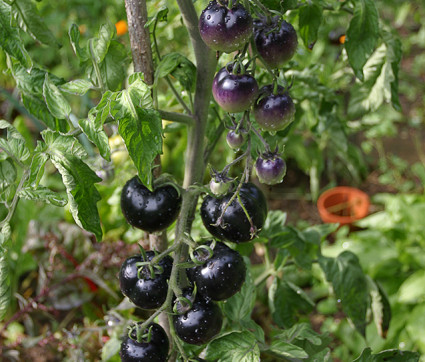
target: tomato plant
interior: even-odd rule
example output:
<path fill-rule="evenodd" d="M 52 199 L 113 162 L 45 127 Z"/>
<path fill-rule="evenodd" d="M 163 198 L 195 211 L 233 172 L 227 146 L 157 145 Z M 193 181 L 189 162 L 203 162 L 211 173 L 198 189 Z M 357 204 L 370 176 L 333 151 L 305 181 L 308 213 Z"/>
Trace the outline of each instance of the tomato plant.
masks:
<path fill-rule="evenodd" d="M 14 107 L 0 122 L 0 321 L 0 353 L 11 353 L 21 339 L 18 323 L 32 339 L 22 345 L 57 343 L 55 351 L 64 359 L 112 360 L 187 361 L 202 360 L 249 361 L 357 359 L 365 362 L 393 358 L 417 361 L 419 346 L 408 345 L 414 351 L 403 351 L 396 338 L 371 350 L 368 336 L 385 339 L 391 326 L 391 299 L 380 282 L 363 271 L 365 263 L 349 248 L 328 248 L 326 239 L 338 232 L 335 225 L 296 226 L 286 223 L 286 213 L 270 209 L 267 198 L 274 189 L 285 193 L 285 180 L 296 167 L 310 177 L 310 199 L 317 199 L 322 175 L 336 171 L 360 180 L 363 166 L 360 149 L 351 141 L 358 127 L 370 125 L 362 118 L 388 102 L 399 111 L 398 77 L 402 45 L 373 0 L 330 1 L 215 0 L 211 2 L 184 0 L 174 2 L 114 1 L 84 6 L 77 1 L 47 7 L 48 0 L 37 5 L 31 0 L 0 1 L 0 63 L 4 69 L 5 84 L 12 84 L 14 92 L 0 92 Z M 51 324 L 67 310 L 71 313 L 40 338 L 30 335 L 47 329 L 34 327 L 28 316 L 41 309 Z M 362 348 L 337 349 L 347 330 Z M 424 276 L 417 271 L 403 290 Z M 328 35 L 341 25 L 343 38 Z M 91 355 L 79 343 L 96 347 Z M 339 329 L 326 320 L 343 320 Z M 423 169 L 417 166 L 417 175 L 423 176 Z M 34 219 L 46 228 L 40 231 Z M 82 230 L 70 227 L 72 221 Z"/>

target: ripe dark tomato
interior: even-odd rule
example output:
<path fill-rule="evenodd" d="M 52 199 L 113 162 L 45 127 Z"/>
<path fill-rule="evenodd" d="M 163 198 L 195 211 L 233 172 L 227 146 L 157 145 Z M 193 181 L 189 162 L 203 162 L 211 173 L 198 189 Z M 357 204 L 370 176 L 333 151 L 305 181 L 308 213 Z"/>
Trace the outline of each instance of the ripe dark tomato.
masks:
<path fill-rule="evenodd" d="M 272 68 L 280 68 L 293 57 L 296 51 L 298 43 L 296 31 L 291 24 L 282 20 L 280 24 L 278 18 L 274 18 L 272 22 L 268 25 L 266 21 L 258 20 L 255 21 L 254 29 L 254 38 L 257 50 L 259 54 L 267 65 Z"/>
<path fill-rule="evenodd" d="M 267 202 L 265 196 L 258 187 L 251 183 L 244 183 L 239 192 L 240 198 L 251 219 L 253 224 L 253 229 L 246 215 L 237 198 L 233 200 L 224 213 L 221 225 L 215 225 L 233 194 L 232 191 L 221 197 L 206 196 L 201 206 L 201 217 L 205 227 L 212 235 L 220 239 L 223 239 L 238 243 L 250 241 L 252 240 L 256 231 L 262 227 L 267 216 Z"/>
<path fill-rule="evenodd" d="M 295 113 L 295 106 L 286 89 L 278 85 L 276 95 L 273 91 L 273 85 L 268 85 L 261 88 L 259 96 L 253 107 L 254 115 L 257 122 L 261 127 L 264 130 L 273 132 L 282 130 L 293 121 Z"/>
<path fill-rule="evenodd" d="M 264 154 L 257 158 L 255 165 L 255 169 L 260 182 L 265 184 L 272 185 L 282 182 L 283 179 L 286 173 L 286 162 L 275 153 L 270 153 L 268 154 Z"/>
<path fill-rule="evenodd" d="M 140 273 L 140 279 L 138 276 L 139 267 L 137 263 L 151 260 L 156 254 L 152 251 L 146 251 L 147 260 L 145 260 L 142 255 L 133 256 L 125 260 L 121 267 L 119 275 L 120 288 L 123 294 L 129 298 L 135 305 L 143 309 L 155 309 L 159 307 L 165 302 L 168 288 L 168 280 L 170 276 L 172 267 L 173 259 L 169 256 L 164 257 L 158 264 L 163 269 L 161 274 L 158 268 L 154 267 L 155 277 L 152 279 L 148 266 L 143 267 Z"/>
<path fill-rule="evenodd" d="M 222 324 L 222 313 L 218 305 L 211 300 L 204 299 L 201 295 L 197 294 L 194 299 L 191 297 L 192 293 L 192 289 L 187 289 L 183 291 L 183 296 L 193 301 L 192 306 L 189 310 L 182 314 L 173 316 L 173 323 L 177 336 L 186 343 L 200 345 L 207 343 L 209 341 L 220 332 Z"/>
<path fill-rule="evenodd" d="M 142 332 L 142 334 L 147 334 L 150 327 L 150 341 L 148 342 L 146 338 L 139 342 L 137 340 L 137 332 L 135 327 L 130 334 L 131 338 L 127 335 L 121 344 L 120 353 L 121 360 L 124 362 L 165 362 L 167 359 L 169 348 L 169 341 L 166 333 L 162 327 L 156 323 L 152 323 L 149 328 Z M 140 326 L 141 322 L 138 323 Z"/>
<path fill-rule="evenodd" d="M 241 288 L 245 280 L 246 272 L 246 266 L 242 257 L 237 251 L 233 250 L 221 242 L 217 242 L 212 255 L 203 265 L 196 266 L 187 270 L 187 274 L 190 281 L 196 284 L 198 292 L 206 297 L 216 301 L 226 300 L 238 292 Z"/>
<path fill-rule="evenodd" d="M 173 186 L 167 185 L 159 187 L 152 192 L 143 185 L 136 175 L 124 185 L 121 195 L 121 209 L 128 223 L 135 227 L 151 233 L 165 229 L 175 221 L 179 213 L 181 204 L 181 198 L 178 192 Z"/>
<path fill-rule="evenodd" d="M 232 73 L 233 69 L 233 65 L 228 65 L 218 71 L 213 80 L 212 91 L 214 98 L 221 108 L 227 112 L 234 113 L 241 112 L 249 109 L 256 98 L 258 93 L 258 85 L 254 77 L 248 74 L 236 74 Z"/>
<path fill-rule="evenodd" d="M 242 48 L 248 42 L 251 37 L 253 29 L 253 22 L 251 17 L 247 10 L 239 3 L 233 5 L 231 9 L 224 5 L 220 5 L 217 1 L 211 1 L 208 5 L 202 12 L 199 21 L 199 26 L 200 34 L 204 42 L 213 50 L 229 53 Z M 222 1 L 222 3 L 227 3 L 227 1 Z"/>
<path fill-rule="evenodd" d="M 226 138 L 227 144 L 228 144 L 230 148 L 237 150 L 243 145 L 245 141 L 245 137 L 243 133 L 240 132 L 236 132 L 232 130 L 231 130 L 227 133 Z"/>

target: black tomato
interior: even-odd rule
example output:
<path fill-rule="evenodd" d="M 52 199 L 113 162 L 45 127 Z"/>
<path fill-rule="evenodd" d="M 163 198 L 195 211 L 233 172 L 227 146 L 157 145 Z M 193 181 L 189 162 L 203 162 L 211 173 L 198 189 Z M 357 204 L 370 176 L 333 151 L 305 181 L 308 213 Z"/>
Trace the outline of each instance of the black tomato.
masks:
<path fill-rule="evenodd" d="M 245 143 L 245 138 L 244 134 L 240 132 L 236 132 L 232 130 L 231 130 L 227 133 L 226 137 L 226 141 L 230 148 L 237 150 Z"/>
<path fill-rule="evenodd" d="M 173 260 L 169 255 L 160 260 L 157 267 L 154 266 L 154 279 L 152 277 L 148 266 L 144 266 L 138 276 L 138 270 L 141 268 L 137 264 L 145 261 L 150 261 L 156 254 L 152 251 L 146 251 L 147 260 L 145 260 L 142 255 L 137 255 L 126 259 L 122 265 L 119 274 L 120 288 L 123 294 L 129 298 L 135 305 L 143 309 L 155 309 L 159 307 L 165 302 L 168 288 L 168 282 L 171 272 Z"/>
<path fill-rule="evenodd" d="M 213 255 L 202 265 L 187 269 L 187 274 L 190 281 L 196 284 L 198 292 L 207 298 L 217 301 L 226 300 L 238 292 L 241 288 L 245 280 L 246 272 L 246 266 L 242 257 L 237 251 L 233 250 L 221 242 L 217 242 L 213 251 Z"/>
<path fill-rule="evenodd" d="M 162 327 L 156 323 L 152 323 L 149 328 L 142 332 L 142 334 L 147 334 L 150 328 L 150 339 L 148 343 L 146 335 L 142 341 L 138 342 L 136 328 L 134 328 L 130 334 L 131 338 L 127 335 L 121 344 L 120 353 L 121 360 L 124 362 L 165 362 L 167 359 L 169 348 L 169 341 L 166 333 Z"/>
<path fill-rule="evenodd" d="M 169 185 L 162 186 L 157 188 L 152 192 L 141 183 L 136 175 L 124 185 L 121 195 L 121 209 L 128 223 L 135 227 L 148 232 L 154 232 L 164 230 L 174 222 L 179 214 L 181 203 L 181 198 L 178 192 L 173 186 Z"/>
<path fill-rule="evenodd" d="M 296 51 L 298 43 L 296 31 L 291 24 L 283 20 L 279 24 L 279 20 L 275 18 L 269 25 L 266 21 L 256 20 L 254 26 L 254 38 L 257 50 L 259 54 L 267 65 L 272 68 L 280 68 L 293 57 Z"/>
<path fill-rule="evenodd" d="M 284 160 L 276 154 L 271 153 L 269 154 L 264 154 L 257 158 L 255 165 L 255 169 L 260 182 L 265 184 L 272 185 L 280 183 L 283 179 L 286 173 L 286 164 Z"/>
<path fill-rule="evenodd" d="M 251 183 L 244 183 L 239 192 L 240 199 L 252 222 L 252 225 L 236 197 L 227 208 L 223 215 L 221 225 L 216 225 L 226 206 L 233 195 L 232 191 L 221 197 L 213 197 L 209 195 L 206 196 L 201 206 L 201 217 L 205 227 L 214 236 L 223 240 L 223 239 L 238 243 L 250 241 L 254 238 L 255 232 L 261 229 L 267 216 L 267 202 L 265 196 L 258 187 Z"/>
<path fill-rule="evenodd" d="M 220 332 L 223 319 L 221 310 L 217 304 L 211 300 L 203 298 L 201 295 L 197 294 L 194 299 L 191 297 L 192 293 L 192 289 L 189 288 L 183 291 L 183 296 L 193 301 L 190 309 L 182 314 L 173 316 L 173 323 L 177 336 L 186 343 L 197 345 L 201 345 L 208 342 Z"/>
<path fill-rule="evenodd" d="M 295 106 L 291 98 L 285 88 L 278 86 L 275 93 L 274 92 L 273 85 L 268 85 L 261 88 L 259 97 L 255 103 L 253 109 L 254 115 L 257 122 L 261 127 L 264 130 L 273 132 L 282 130 L 294 120 L 295 110 Z"/>
<path fill-rule="evenodd" d="M 245 8 L 239 3 L 235 2 L 231 9 L 224 5 L 220 5 L 217 1 L 211 1 L 208 5 L 202 12 L 199 21 L 199 28 L 202 39 L 211 49 L 228 53 L 242 48 L 248 42 L 252 35 L 253 23 L 251 16 Z M 227 1 L 222 1 L 222 3 L 227 3 Z"/>
<path fill-rule="evenodd" d="M 259 88 L 255 78 L 248 74 L 233 74 L 233 65 L 228 65 L 220 69 L 215 76 L 213 81 L 212 88 L 213 97 L 222 109 L 227 112 L 234 113 L 245 111 L 250 108 L 257 96 Z"/>

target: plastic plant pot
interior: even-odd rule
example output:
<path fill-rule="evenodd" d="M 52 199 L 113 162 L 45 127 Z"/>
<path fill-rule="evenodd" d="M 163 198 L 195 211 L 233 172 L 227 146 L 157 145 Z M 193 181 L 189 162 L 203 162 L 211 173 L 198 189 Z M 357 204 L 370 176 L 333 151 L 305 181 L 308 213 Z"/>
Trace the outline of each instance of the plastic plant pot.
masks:
<path fill-rule="evenodd" d="M 369 211 L 370 201 L 367 194 L 360 190 L 352 187 L 340 186 L 328 190 L 321 194 L 317 202 L 318 211 L 323 222 L 328 223 L 338 223 L 341 225 L 348 225 L 367 216 Z"/>

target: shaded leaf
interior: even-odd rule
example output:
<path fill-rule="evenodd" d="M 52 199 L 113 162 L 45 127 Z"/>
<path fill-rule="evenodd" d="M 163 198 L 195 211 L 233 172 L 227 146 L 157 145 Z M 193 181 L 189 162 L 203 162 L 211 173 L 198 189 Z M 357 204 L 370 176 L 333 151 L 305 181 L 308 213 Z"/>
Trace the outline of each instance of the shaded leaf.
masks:
<path fill-rule="evenodd" d="M 17 171 L 15 166 L 12 160 L 8 158 L 4 160 L 0 160 L 0 188 L 1 192 L 3 190 L 16 181 L 17 175 Z M 1 148 L 1 143 L 0 146 Z"/>
<path fill-rule="evenodd" d="M 360 79 L 363 80 L 363 67 L 366 63 L 367 60 L 372 53 L 378 39 L 379 34 L 378 11 L 377 11 L 374 0 L 356 0 L 355 2 L 354 14 L 346 33 L 346 40 L 344 44 L 347 52 L 349 62 L 354 71 L 355 75 Z"/>
<path fill-rule="evenodd" d="M 7 311 L 10 302 L 11 294 L 10 284 L 9 269 L 6 250 L 0 246 L 0 321 L 2 321 Z M 0 236 L 1 239 L 5 239 L 3 233 L 1 233 Z M 4 240 L 0 245 L 4 243 Z"/>
<path fill-rule="evenodd" d="M 80 39 L 80 32 L 78 27 L 76 24 L 72 24 L 70 28 L 68 33 L 69 35 L 71 44 L 75 53 L 79 59 L 81 64 L 89 59 L 88 51 L 84 48 L 81 48 L 79 43 Z"/>
<path fill-rule="evenodd" d="M 372 354 L 372 349 L 368 347 L 363 350 L 361 355 L 356 359 L 352 362 L 381 362 L 385 361 L 398 362 L 418 362 L 420 357 L 419 353 L 415 352 L 408 351 L 394 350 L 396 349 L 382 351 L 376 354 Z"/>
<path fill-rule="evenodd" d="M 319 264 L 324 272 L 328 281 L 331 282 L 336 296 L 341 303 L 343 311 L 353 323 L 358 331 L 364 336 L 366 324 L 366 312 L 370 303 L 368 287 L 366 278 L 362 270 L 356 255 L 349 251 L 345 251 L 336 258 L 330 258 L 322 256 L 319 257 Z"/>
<path fill-rule="evenodd" d="M 299 31 L 304 43 L 307 48 L 311 50 L 314 44 L 317 40 L 318 31 L 322 21 L 323 9 L 321 6 L 314 2 L 301 7 L 299 10 Z"/>
<path fill-rule="evenodd" d="M 183 88 L 190 91 L 194 90 L 196 78 L 196 68 L 194 64 L 188 59 L 184 56 L 178 53 L 171 53 L 164 56 L 161 61 L 158 65 L 155 72 L 155 83 L 161 78 L 171 74 L 180 82 Z"/>
<path fill-rule="evenodd" d="M 97 126 L 94 121 L 95 120 L 89 119 L 83 119 L 79 121 L 79 125 L 88 138 L 99 150 L 100 155 L 106 160 L 110 161 L 111 152 L 108 140 L 108 137 L 105 132 L 102 126 Z"/>
<path fill-rule="evenodd" d="M 275 353 L 279 355 L 279 356 L 291 358 L 299 358 L 303 359 L 308 357 L 308 355 L 302 348 L 290 343 L 280 340 L 274 340 L 270 346 L 270 351 Z"/>

